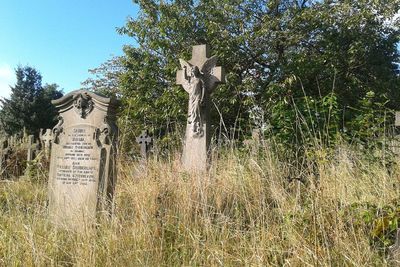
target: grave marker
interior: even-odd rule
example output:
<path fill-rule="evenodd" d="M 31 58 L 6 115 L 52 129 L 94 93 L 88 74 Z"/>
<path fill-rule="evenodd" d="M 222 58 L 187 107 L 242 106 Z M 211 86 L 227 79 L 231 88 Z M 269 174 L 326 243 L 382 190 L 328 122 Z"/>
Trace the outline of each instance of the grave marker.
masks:
<path fill-rule="evenodd" d="M 79 90 L 70 93 L 59 99 L 52 102 L 59 111 L 59 121 L 52 131 L 52 146 L 49 179 L 49 214 L 52 222 L 70 229 L 78 230 L 93 224 L 99 213 L 110 214 L 112 206 L 116 175 L 115 161 L 117 129 L 115 123 L 115 109 L 118 102 L 114 99 L 106 98 L 84 90 Z"/>
<path fill-rule="evenodd" d="M 200 171 L 207 170 L 209 161 L 209 149 L 211 136 L 210 131 L 209 112 L 211 103 L 210 96 L 219 83 L 224 83 L 225 77 L 222 67 L 216 67 L 217 57 L 215 56 L 210 57 L 209 47 L 206 45 L 197 45 L 193 47 L 191 60 L 187 61 L 180 59 L 182 70 L 178 70 L 177 75 L 177 84 L 182 85 L 185 90 L 189 95 L 188 117 L 185 137 L 185 141 L 182 159 L 184 169 L 191 171 Z"/>
<path fill-rule="evenodd" d="M 400 112 L 395 112 L 395 126 L 398 126 L 396 127 L 400 126 Z"/>
<path fill-rule="evenodd" d="M 141 134 L 141 135 L 136 138 L 137 143 L 140 145 L 141 149 L 141 155 L 143 159 L 147 159 L 147 154 L 150 147 L 153 141 L 153 138 L 148 135 L 148 131 L 147 130 L 143 130 Z"/>
<path fill-rule="evenodd" d="M 39 149 L 39 145 L 33 141 L 35 141 L 35 139 L 33 135 L 29 135 L 28 137 L 24 138 L 27 142 L 26 147 L 27 145 L 27 161 L 31 161 L 35 159 L 36 153 Z"/>
<path fill-rule="evenodd" d="M 42 145 L 46 158 L 49 158 L 50 153 L 51 149 L 52 137 L 52 130 L 50 129 L 46 129 L 44 134 L 43 135 L 43 131 L 41 128 L 39 138 L 42 144 Z"/>
<path fill-rule="evenodd" d="M 8 141 L 5 139 L 1 139 L 0 142 L 0 178 L 4 171 L 6 163 L 8 151 Z"/>

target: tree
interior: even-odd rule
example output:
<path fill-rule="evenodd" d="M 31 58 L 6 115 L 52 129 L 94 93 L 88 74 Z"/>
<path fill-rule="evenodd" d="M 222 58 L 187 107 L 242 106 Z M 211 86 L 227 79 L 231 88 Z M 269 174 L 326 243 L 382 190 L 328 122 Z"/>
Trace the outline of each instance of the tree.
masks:
<path fill-rule="evenodd" d="M 15 86 L 11 87 L 11 94 L 9 99 L 1 99 L 2 108 L 0 111 L 0 124 L 6 133 L 10 135 L 21 132 L 24 127 L 29 134 L 37 134 L 40 128 L 50 128 L 54 126 L 55 118 L 57 114 L 55 108 L 51 105 L 51 100 L 56 99 L 62 96 L 62 92 L 58 90 L 58 86 L 53 84 L 42 86 L 42 76 L 37 70 L 31 67 L 27 66 L 24 67 L 18 66 L 16 72 L 17 81 Z"/>
<path fill-rule="evenodd" d="M 399 77 L 398 72 L 399 54 L 396 48 L 399 38 L 399 20 L 393 19 L 400 6 L 400 1 L 383 2 L 370 0 L 350 1 L 327 0 L 323 1 L 294 0 L 243 0 L 171 1 L 137 0 L 141 14 L 136 18 L 130 18 L 118 32 L 134 37 L 139 47 L 126 46 L 121 61 L 124 68 L 119 80 L 123 103 L 124 126 L 137 132 L 142 127 L 151 126 L 161 135 L 185 122 L 186 114 L 187 96 L 180 86 L 175 86 L 175 73 L 180 68 L 178 58 L 190 59 L 191 45 L 206 43 L 211 45 L 213 53 L 219 57 L 219 65 L 226 67 L 227 83 L 219 87 L 212 96 L 218 111 L 214 111 L 214 126 L 225 125 L 226 129 L 239 126 L 243 128 L 258 126 L 269 127 L 271 134 L 280 136 L 289 142 L 297 142 L 304 129 L 310 132 L 329 130 L 328 138 L 347 126 L 358 116 L 356 107 L 369 92 L 373 92 L 376 97 L 375 101 L 388 102 L 384 107 L 399 108 Z M 262 113 L 262 121 L 253 114 Z"/>
<path fill-rule="evenodd" d="M 92 91 L 102 95 L 109 96 L 113 95 L 114 96 L 120 96 L 119 82 L 120 76 L 124 69 L 121 63 L 121 57 L 115 57 L 100 65 L 99 67 L 89 70 L 90 75 L 91 73 L 95 77 L 86 79 L 82 84 L 82 89 Z"/>

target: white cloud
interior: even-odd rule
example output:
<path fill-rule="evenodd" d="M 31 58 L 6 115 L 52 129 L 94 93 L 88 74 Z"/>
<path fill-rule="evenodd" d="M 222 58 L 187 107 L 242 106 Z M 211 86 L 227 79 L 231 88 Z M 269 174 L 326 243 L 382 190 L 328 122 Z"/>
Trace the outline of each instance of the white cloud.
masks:
<path fill-rule="evenodd" d="M 0 98 L 7 97 L 9 97 L 10 93 L 10 85 L 14 85 L 15 81 L 15 74 L 13 68 L 7 64 L 0 64 Z"/>

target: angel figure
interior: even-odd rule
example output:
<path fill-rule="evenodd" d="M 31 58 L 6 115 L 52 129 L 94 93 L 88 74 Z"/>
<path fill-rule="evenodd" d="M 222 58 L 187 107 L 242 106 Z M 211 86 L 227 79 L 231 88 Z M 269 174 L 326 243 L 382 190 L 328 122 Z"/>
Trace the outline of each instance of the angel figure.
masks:
<path fill-rule="evenodd" d="M 204 105 L 205 99 L 205 94 L 209 93 L 213 89 L 212 78 L 212 70 L 216 64 L 216 57 L 211 57 L 204 63 L 200 70 L 198 66 L 194 66 L 191 64 L 181 59 L 180 58 L 180 63 L 183 69 L 184 82 L 183 86 L 185 90 L 189 93 L 189 104 L 188 119 L 188 123 L 192 125 L 194 134 L 197 136 L 201 136 L 203 134 L 202 109 Z"/>

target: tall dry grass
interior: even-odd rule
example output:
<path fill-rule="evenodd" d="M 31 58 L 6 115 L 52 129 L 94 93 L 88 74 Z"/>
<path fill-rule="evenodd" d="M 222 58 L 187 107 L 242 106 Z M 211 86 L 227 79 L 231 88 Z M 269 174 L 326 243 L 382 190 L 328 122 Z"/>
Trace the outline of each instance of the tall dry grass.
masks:
<path fill-rule="evenodd" d="M 318 160 L 302 163 L 303 169 L 294 174 L 293 164 L 282 159 L 268 148 L 256 154 L 236 149 L 229 149 L 216 157 L 208 174 L 191 174 L 183 172 L 177 155 L 167 159 L 151 159 L 146 167 L 130 160 L 120 160 L 118 181 L 115 198 L 115 214 L 111 220 L 99 222 L 95 229 L 82 233 L 76 233 L 54 229 L 47 220 L 46 200 L 46 183 L 38 179 L 27 178 L 17 181 L 2 181 L 0 187 L 0 265 L 5 266 L 380 266 L 388 264 L 386 246 L 373 240 L 380 214 L 379 210 L 388 207 L 398 208 L 400 192 L 400 170 L 394 168 L 390 171 L 380 162 L 367 161 L 346 147 L 338 147 L 331 157 L 327 157 L 323 150 L 318 151 Z"/>

